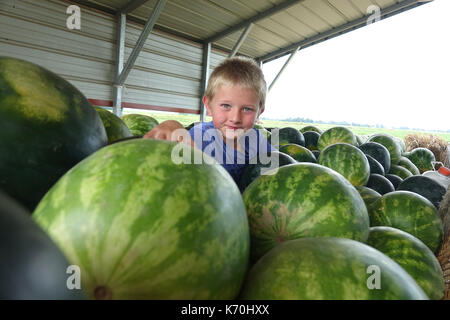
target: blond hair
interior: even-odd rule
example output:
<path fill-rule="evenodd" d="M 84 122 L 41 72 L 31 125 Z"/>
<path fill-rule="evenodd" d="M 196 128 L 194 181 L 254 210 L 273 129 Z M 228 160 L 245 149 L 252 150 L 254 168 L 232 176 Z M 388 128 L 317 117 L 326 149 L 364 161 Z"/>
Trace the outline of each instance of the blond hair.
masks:
<path fill-rule="evenodd" d="M 222 85 L 240 86 L 246 88 L 254 90 L 258 94 L 260 101 L 259 106 L 259 110 L 263 110 L 265 106 L 267 87 L 262 70 L 254 60 L 249 58 L 239 56 L 227 59 L 214 69 L 209 78 L 205 95 L 208 99 L 212 99 L 217 89 Z"/>

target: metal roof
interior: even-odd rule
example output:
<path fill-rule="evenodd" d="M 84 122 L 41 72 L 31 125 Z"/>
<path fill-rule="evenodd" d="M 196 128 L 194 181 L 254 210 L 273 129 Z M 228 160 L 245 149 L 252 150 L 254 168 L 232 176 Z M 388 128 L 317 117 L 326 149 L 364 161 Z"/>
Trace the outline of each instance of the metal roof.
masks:
<path fill-rule="evenodd" d="M 388 17 L 421 5 L 430 0 L 245 0 L 167 0 L 154 28 L 201 43 L 211 43 L 214 47 L 230 52 L 250 23 L 252 27 L 247 29 L 248 35 L 238 50 L 238 54 L 249 56 L 261 61 L 266 62 L 287 54 L 299 47 L 304 48 L 336 36 L 367 25 L 367 20 L 370 14 L 367 9 L 371 6 L 376 6 L 380 9 L 381 19 Z M 114 14 L 119 12 L 127 13 L 127 18 L 145 24 L 159 0 L 77 0 L 72 2 L 89 6 Z"/>

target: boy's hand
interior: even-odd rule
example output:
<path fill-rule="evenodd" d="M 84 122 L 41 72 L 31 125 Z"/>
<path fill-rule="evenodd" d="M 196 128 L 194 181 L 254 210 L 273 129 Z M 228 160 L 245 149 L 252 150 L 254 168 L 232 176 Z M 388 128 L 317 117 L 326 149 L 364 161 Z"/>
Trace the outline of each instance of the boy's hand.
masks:
<path fill-rule="evenodd" d="M 184 142 L 188 144 L 192 144 L 189 133 L 187 132 L 182 124 L 177 121 L 173 120 L 168 120 L 161 123 L 156 126 L 150 131 L 146 133 L 143 137 L 145 139 L 152 139 L 165 140 L 177 142 Z"/>

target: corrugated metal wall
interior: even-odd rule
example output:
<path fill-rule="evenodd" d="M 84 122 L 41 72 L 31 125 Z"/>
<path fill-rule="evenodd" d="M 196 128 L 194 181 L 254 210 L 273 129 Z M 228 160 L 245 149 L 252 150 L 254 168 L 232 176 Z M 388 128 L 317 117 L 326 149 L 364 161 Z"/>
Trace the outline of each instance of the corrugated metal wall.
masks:
<path fill-rule="evenodd" d="M 62 76 L 73 84 L 91 100 L 103 105 L 112 105 L 112 82 L 114 71 L 116 22 L 114 16 L 81 7 L 81 30 L 69 30 L 66 25 L 67 18 L 66 9 L 72 3 L 55 0 L 0 0 L 0 55 L 12 56 L 33 62 L 45 67 Z M 203 46 L 155 31 L 151 34 L 127 79 L 123 96 L 123 106 L 160 110 L 195 113 L 199 111 L 202 55 Z M 131 52 L 140 34 L 142 27 L 132 23 L 127 23 L 125 61 Z M 226 57 L 224 53 L 213 51 L 211 57 L 211 69 L 216 66 Z"/>

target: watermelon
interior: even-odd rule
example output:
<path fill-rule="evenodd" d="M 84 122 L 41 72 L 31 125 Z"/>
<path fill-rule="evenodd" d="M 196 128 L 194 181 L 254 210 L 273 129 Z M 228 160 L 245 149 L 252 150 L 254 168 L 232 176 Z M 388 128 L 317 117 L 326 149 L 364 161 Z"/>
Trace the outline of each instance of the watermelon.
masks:
<path fill-rule="evenodd" d="M 426 171 L 430 170 L 434 170 L 434 168 L 433 163 L 436 161 L 433 152 L 426 148 L 419 147 L 421 148 L 418 148 L 414 149 L 410 152 L 403 155 L 407 158 L 419 169 L 420 173 L 424 173 Z"/>
<path fill-rule="evenodd" d="M 323 150 L 328 146 L 337 143 L 346 143 L 357 146 L 356 138 L 352 131 L 345 127 L 337 126 L 338 127 L 333 127 L 323 132 L 320 137 L 318 141 L 318 148 L 321 152 Z"/>
<path fill-rule="evenodd" d="M 378 174 L 384 176 L 385 174 L 384 168 L 383 167 L 376 159 L 371 156 L 367 154 L 365 155 L 368 161 L 370 169 L 370 174 Z"/>
<path fill-rule="evenodd" d="M 418 194 L 408 191 L 395 191 L 384 195 L 372 204 L 369 209 L 370 221 L 370 226 L 387 226 L 396 228 L 405 231 L 418 238 L 423 242 L 435 253 L 438 249 L 443 239 L 443 229 L 441 220 L 434 205 L 426 198 Z"/>
<path fill-rule="evenodd" d="M 391 167 L 389 173 L 392 174 L 399 176 L 400 178 L 405 179 L 413 175 L 409 170 L 402 166 L 396 165 L 391 165 Z"/>
<path fill-rule="evenodd" d="M 280 167 L 275 174 L 260 176 L 244 191 L 243 197 L 249 219 L 251 243 L 251 261 L 255 261 L 272 248 L 283 241 L 303 237 L 345 237 L 364 242 L 367 238 L 369 222 L 365 204 L 358 192 L 344 177 L 333 170 L 317 164 L 309 163 L 299 163 Z"/>
<path fill-rule="evenodd" d="M 359 149 L 363 151 L 366 155 L 370 155 L 382 165 L 384 169 L 384 172 L 389 172 L 391 160 L 389 151 L 388 150 L 385 146 L 379 143 L 375 142 L 368 142 L 359 146 Z"/>
<path fill-rule="evenodd" d="M 157 120 L 152 117 L 146 115 L 138 114 L 128 114 L 122 116 L 122 119 L 128 127 L 133 135 L 138 136 L 142 136 L 144 135 L 151 130 L 157 125 L 159 124 Z"/>
<path fill-rule="evenodd" d="M 284 242 L 266 254 L 250 269 L 240 296 L 241 299 L 260 300 L 379 300 L 397 299 L 404 300 L 410 299 L 414 300 L 429 299 L 417 283 L 408 273 L 389 257 L 377 250 L 365 244 L 350 239 L 338 238 L 303 238 Z"/>
<path fill-rule="evenodd" d="M 369 138 L 369 142 L 376 142 L 386 147 L 390 154 L 391 165 L 393 164 L 397 164 L 400 159 L 401 155 L 401 148 L 394 137 L 388 134 L 375 134 Z"/>
<path fill-rule="evenodd" d="M 417 238 L 405 232 L 395 228 L 387 227 L 371 227 L 367 244 L 385 254 L 400 265 L 421 287 L 426 294 L 430 299 L 437 300 L 443 297 L 445 287 L 443 273 L 439 262 L 431 250 L 421 241 Z"/>
<path fill-rule="evenodd" d="M 421 195 L 429 200 L 438 210 L 441 202 L 447 190 L 440 184 L 436 181 L 428 177 L 419 175 L 417 176 L 412 176 L 407 178 L 398 186 L 398 190 L 404 190 L 414 192 Z"/>
<path fill-rule="evenodd" d="M 30 299 L 34 300 L 65 299 L 85 299 L 82 288 L 76 286 L 75 281 L 68 279 L 71 275 L 66 272 L 71 270 L 69 263 L 63 254 L 44 231 L 32 220 L 29 212 L 8 196 L 0 192 L 0 262 L 0 300 L 17 300 Z"/>
<path fill-rule="evenodd" d="M 31 212 L 51 186 L 68 170 L 89 155 L 107 144 L 107 135 L 99 115 L 81 92 L 68 82 L 59 76 L 35 64 L 14 58 L 0 57 L 0 189 L 4 190 L 7 194 L 27 208 Z"/>
<path fill-rule="evenodd" d="M 367 208 L 374 202 L 380 198 L 381 196 L 381 194 L 374 190 L 364 186 L 357 186 L 356 189 L 360 194 L 362 198 L 365 203 Z"/>
<path fill-rule="evenodd" d="M 398 165 L 403 167 L 405 168 L 413 174 L 411 175 L 420 175 L 420 172 L 418 168 L 407 158 L 403 156 L 399 159 Z"/>
<path fill-rule="evenodd" d="M 369 178 L 370 170 L 369 162 L 363 152 L 356 147 L 346 143 L 338 143 L 327 146 L 321 153 L 318 162 L 322 165 L 330 168 L 336 171 L 342 175 L 354 186 L 362 186 L 366 184 Z"/>
<path fill-rule="evenodd" d="M 279 141 L 271 141 L 271 144 L 276 148 L 285 144 L 296 144 L 301 146 L 305 146 L 305 140 L 303 134 L 298 130 L 294 128 L 290 127 L 283 127 L 285 128 L 278 129 L 278 137 Z M 272 129 L 271 133 L 272 135 L 274 131 Z"/>
<path fill-rule="evenodd" d="M 317 161 L 320 155 L 320 151 L 318 150 L 312 150 L 312 152 L 314 155 L 316 159 Z"/>
<path fill-rule="evenodd" d="M 248 185 L 254 180 L 262 174 L 262 169 L 269 169 L 274 166 L 274 163 L 266 161 L 273 156 L 277 157 L 275 161 L 279 164 L 275 167 L 280 167 L 285 165 L 297 163 L 295 159 L 285 153 L 276 151 L 273 151 L 266 154 L 266 156 L 263 160 L 259 154 L 256 157 L 249 160 L 249 164 L 244 169 L 239 182 L 239 189 L 243 192 Z"/>
<path fill-rule="evenodd" d="M 323 133 L 323 130 L 315 126 L 307 125 L 309 126 L 306 126 L 300 129 L 300 132 L 304 133 L 310 131 L 316 132 L 320 134 L 319 135 Z"/>
<path fill-rule="evenodd" d="M 310 162 L 315 163 L 317 162 L 316 158 L 312 152 L 308 149 L 302 146 L 294 144 L 287 144 L 280 146 L 279 150 L 289 155 L 297 161 L 300 162 Z"/>
<path fill-rule="evenodd" d="M 121 119 L 111 112 L 100 107 L 94 107 L 98 113 L 101 119 L 106 131 L 108 139 L 108 143 L 111 143 L 117 140 L 125 138 L 132 137 L 133 135 L 127 126 Z"/>
<path fill-rule="evenodd" d="M 376 191 L 382 195 L 383 195 L 390 192 L 395 191 L 395 189 L 392 183 L 385 177 L 381 175 L 377 174 L 370 174 L 370 176 L 366 186 Z"/>
<path fill-rule="evenodd" d="M 303 133 L 303 135 L 305 139 L 305 147 L 312 151 L 314 150 L 318 150 L 317 145 L 320 135 L 318 132 L 312 131 L 307 131 Z"/>
<path fill-rule="evenodd" d="M 393 185 L 395 190 L 397 190 L 398 187 L 403 180 L 402 178 L 397 175 L 391 174 L 385 174 L 385 176 Z"/>
<path fill-rule="evenodd" d="M 247 267 L 249 255 L 249 233 L 247 216 L 239 190 L 228 172 L 211 158 L 207 158 L 209 164 L 184 164 L 171 156 L 174 148 L 177 144 L 166 141 L 147 139 L 136 139 L 110 145 L 101 149 L 74 167 L 56 183 L 41 201 L 33 214 L 33 218 L 63 251 L 71 263 L 80 267 L 82 288 L 91 299 L 234 299 L 239 292 Z M 186 158 L 207 157 L 200 150 L 185 146 L 189 150 L 182 153 Z"/>

